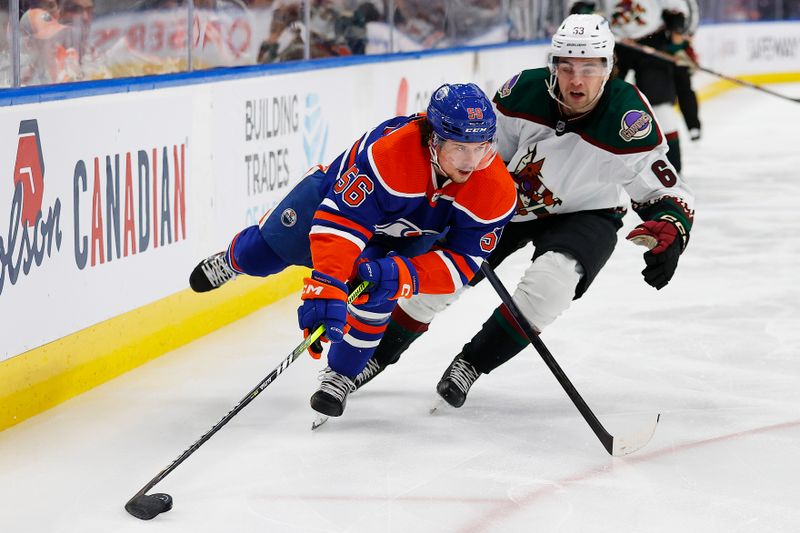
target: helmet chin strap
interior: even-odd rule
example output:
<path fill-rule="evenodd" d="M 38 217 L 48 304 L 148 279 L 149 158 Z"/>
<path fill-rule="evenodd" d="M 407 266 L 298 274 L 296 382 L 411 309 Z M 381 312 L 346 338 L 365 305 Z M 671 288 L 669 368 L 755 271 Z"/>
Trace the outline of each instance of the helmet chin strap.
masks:
<path fill-rule="evenodd" d="M 438 157 L 436 150 L 430 141 L 428 144 L 430 155 L 430 161 L 433 166 L 435 171 L 439 174 L 443 176 L 447 177 L 439 162 Z"/>
<path fill-rule="evenodd" d="M 557 83 L 557 75 L 551 73 L 549 82 L 545 81 L 548 94 L 557 102 L 565 108 L 569 110 L 574 114 L 578 114 L 577 110 L 563 101 L 556 95 Z M 589 110 L 582 114 L 585 114 L 592 110 L 595 104 L 603 94 L 606 83 L 608 82 L 609 76 L 606 76 L 602 85 L 597 94 L 588 105 Z"/>
<path fill-rule="evenodd" d="M 442 168 L 438 159 L 438 154 L 435 148 L 430 141 L 428 145 L 430 154 L 430 161 L 433 167 L 435 172 L 439 177 L 444 178 L 444 182 L 439 184 L 440 189 L 443 186 L 452 179 Z"/>

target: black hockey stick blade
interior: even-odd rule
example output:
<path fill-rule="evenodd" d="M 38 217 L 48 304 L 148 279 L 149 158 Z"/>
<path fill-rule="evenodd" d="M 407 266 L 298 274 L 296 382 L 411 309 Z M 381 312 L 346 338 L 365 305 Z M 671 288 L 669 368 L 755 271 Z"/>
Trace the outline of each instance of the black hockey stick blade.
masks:
<path fill-rule="evenodd" d="M 649 425 L 644 429 L 627 437 L 614 437 L 606 430 L 580 395 L 543 342 L 516 305 L 508 292 L 489 264 L 484 260 L 481 269 L 518 325 L 525 333 L 528 339 L 542 358 L 609 454 L 616 456 L 626 455 L 632 453 L 646 445 L 653 435 L 661 415 L 657 415 L 655 424 Z"/>
<path fill-rule="evenodd" d="M 149 520 L 171 509 L 173 505 L 172 497 L 166 493 L 145 494 L 151 489 L 198 449 L 267 387 L 271 383 L 314 342 L 324 333 L 324 326 L 320 325 L 307 337 L 269 374 L 244 397 L 214 426 L 157 475 L 125 504 L 125 510 L 133 516 L 142 520 Z M 348 297 L 348 303 L 352 303 L 370 284 L 362 281 L 351 293 Z"/>
<path fill-rule="evenodd" d="M 171 510 L 173 505 L 172 497 L 168 494 L 162 493 L 157 493 L 149 495 L 143 493 L 137 494 L 126 503 L 125 510 L 133 516 L 142 520 L 151 520 L 160 514 Z"/>

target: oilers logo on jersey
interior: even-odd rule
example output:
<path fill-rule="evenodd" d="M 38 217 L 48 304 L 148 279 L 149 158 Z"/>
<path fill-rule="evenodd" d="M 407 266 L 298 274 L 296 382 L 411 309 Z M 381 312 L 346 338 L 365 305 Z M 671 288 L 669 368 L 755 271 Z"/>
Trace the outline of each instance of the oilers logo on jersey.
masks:
<path fill-rule="evenodd" d="M 516 213 L 522 215 L 531 213 L 541 216 L 549 213 L 547 208 L 562 204 L 562 201 L 542 182 L 542 168 L 545 161 L 544 157 L 537 160 L 537 147 L 535 144 L 519 161 L 512 175 L 517 185 L 518 200 Z"/>
<path fill-rule="evenodd" d="M 280 220 L 282 224 L 286 227 L 291 227 L 295 225 L 297 221 L 297 214 L 294 209 L 290 208 L 286 208 L 281 214 Z"/>
<path fill-rule="evenodd" d="M 427 234 L 430 235 L 434 235 L 440 233 L 440 231 L 423 229 L 403 218 L 387 224 L 377 225 L 375 227 L 375 233 L 395 237 L 415 237 Z"/>

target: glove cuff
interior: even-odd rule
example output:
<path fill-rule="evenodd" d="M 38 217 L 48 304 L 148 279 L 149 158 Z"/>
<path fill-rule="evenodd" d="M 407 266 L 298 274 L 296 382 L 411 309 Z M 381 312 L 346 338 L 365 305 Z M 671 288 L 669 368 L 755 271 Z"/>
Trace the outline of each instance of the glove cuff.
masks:
<path fill-rule="evenodd" d="M 316 270 L 313 270 L 310 277 L 304 278 L 304 285 L 301 298 L 302 300 L 311 299 L 328 299 L 346 301 L 348 297 L 347 288 L 345 283 L 333 277 Z"/>
<path fill-rule="evenodd" d="M 660 221 L 672 223 L 676 227 L 678 234 L 681 240 L 681 252 L 685 249 L 688 244 L 689 237 L 689 233 L 684 225 L 678 218 L 673 215 L 669 214 L 663 214 L 656 220 Z"/>
<path fill-rule="evenodd" d="M 408 298 L 419 293 L 419 283 L 417 271 L 412 262 L 407 258 L 400 256 L 393 256 L 392 259 L 397 264 L 398 272 L 398 289 L 394 299 L 401 298 Z"/>

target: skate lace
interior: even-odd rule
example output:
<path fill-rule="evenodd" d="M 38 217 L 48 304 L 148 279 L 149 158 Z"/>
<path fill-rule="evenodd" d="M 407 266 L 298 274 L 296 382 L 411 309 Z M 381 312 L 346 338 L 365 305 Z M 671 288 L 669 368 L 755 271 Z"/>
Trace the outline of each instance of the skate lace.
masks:
<path fill-rule="evenodd" d="M 236 277 L 237 274 L 225 263 L 224 253 L 220 253 L 213 256 L 204 262 L 201 267 L 212 286 L 217 287 L 230 280 Z"/>
<path fill-rule="evenodd" d="M 360 386 L 371 379 L 379 373 L 380 373 L 382 369 L 379 363 L 375 359 L 370 358 L 367 363 L 366 367 L 358 375 L 355 379 L 355 383 L 356 387 Z"/>
<path fill-rule="evenodd" d="M 320 390 L 329 394 L 340 401 L 344 401 L 348 394 L 356 390 L 356 386 L 352 379 L 333 370 L 327 366 L 321 373 L 318 379 L 321 381 Z"/>
<path fill-rule="evenodd" d="M 480 374 L 470 363 L 461 359 L 457 359 L 453 364 L 448 377 L 465 395 L 469 390 L 471 386 L 478 378 Z"/>

